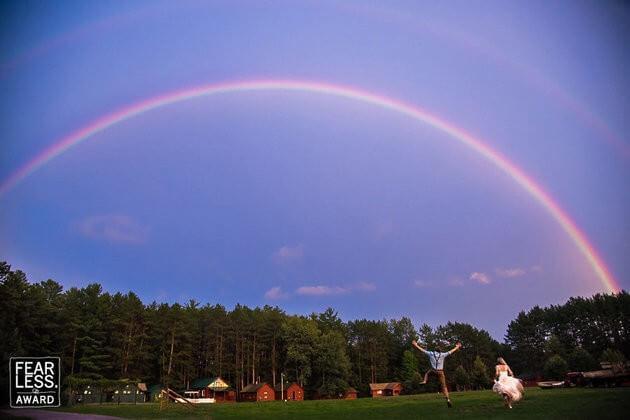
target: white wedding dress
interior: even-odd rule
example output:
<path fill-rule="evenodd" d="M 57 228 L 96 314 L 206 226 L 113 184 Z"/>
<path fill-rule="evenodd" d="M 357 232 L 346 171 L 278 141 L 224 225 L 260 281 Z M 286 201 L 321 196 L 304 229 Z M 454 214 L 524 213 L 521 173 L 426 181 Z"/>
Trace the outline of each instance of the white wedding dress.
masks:
<path fill-rule="evenodd" d="M 493 387 L 493 391 L 501 395 L 505 394 L 509 396 L 512 401 L 517 401 L 521 399 L 523 394 L 523 387 L 520 380 L 511 376 L 509 376 L 507 371 L 501 371 L 497 381 L 496 379 Z"/>

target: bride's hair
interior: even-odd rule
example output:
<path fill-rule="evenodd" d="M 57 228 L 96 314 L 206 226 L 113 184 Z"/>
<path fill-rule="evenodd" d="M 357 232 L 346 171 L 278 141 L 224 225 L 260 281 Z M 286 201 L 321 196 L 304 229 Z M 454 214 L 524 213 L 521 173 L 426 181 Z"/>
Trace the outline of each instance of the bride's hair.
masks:
<path fill-rule="evenodd" d="M 503 365 L 507 365 L 506 361 L 501 357 L 498 357 L 497 359 L 497 363 Z"/>

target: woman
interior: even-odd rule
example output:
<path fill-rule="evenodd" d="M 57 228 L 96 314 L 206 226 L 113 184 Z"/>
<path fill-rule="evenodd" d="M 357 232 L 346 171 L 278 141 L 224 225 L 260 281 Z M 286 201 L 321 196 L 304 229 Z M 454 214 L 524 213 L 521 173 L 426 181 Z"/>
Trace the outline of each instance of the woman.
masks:
<path fill-rule="evenodd" d="M 510 368 L 502 357 L 497 358 L 497 364 L 495 368 L 495 383 L 492 390 L 503 396 L 506 407 L 512 408 L 512 402 L 518 401 L 522 398 L 523 392 L 523 387 L 519 379 L 515 378 Z"/>

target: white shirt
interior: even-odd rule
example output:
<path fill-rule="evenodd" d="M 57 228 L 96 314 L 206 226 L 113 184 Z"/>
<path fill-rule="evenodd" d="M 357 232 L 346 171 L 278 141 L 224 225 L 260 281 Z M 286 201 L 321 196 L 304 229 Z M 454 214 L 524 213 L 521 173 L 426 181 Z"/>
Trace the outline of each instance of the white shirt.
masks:
<path fill-rule="evenodd" d="M 423 352 L 428 356 L 431 365 L 433 369 L 439 370 L 443 370 L 444 362 L 445 358 L 451 353 L 447 352 L 441 353 L 442 352 L 424 350 Z"/>

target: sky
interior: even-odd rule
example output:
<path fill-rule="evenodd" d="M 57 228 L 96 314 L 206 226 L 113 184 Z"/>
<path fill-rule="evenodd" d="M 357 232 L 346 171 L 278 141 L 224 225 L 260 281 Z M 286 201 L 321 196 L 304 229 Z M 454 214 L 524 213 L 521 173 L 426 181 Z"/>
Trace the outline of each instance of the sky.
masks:
<path fill-rule="evenodd" d="M 447 1 L 107 1 L 4 1 L 0 8 L 0 257 L 35 282 L 53 278 L 67 288 L 98 282 L 109 292 L 135 292 L 147 303 L 197 301 L 222 304 L 277 305 L 291 313 L 306 314 L 333 306 L 344 320 L 410 317 L 416 325 L 466 321 L 502 340 L 509 321 L 535 305 L 562 304 L 567 298 L 630 288 L 630 70 L 630 5 L 615 1 Z"/>

